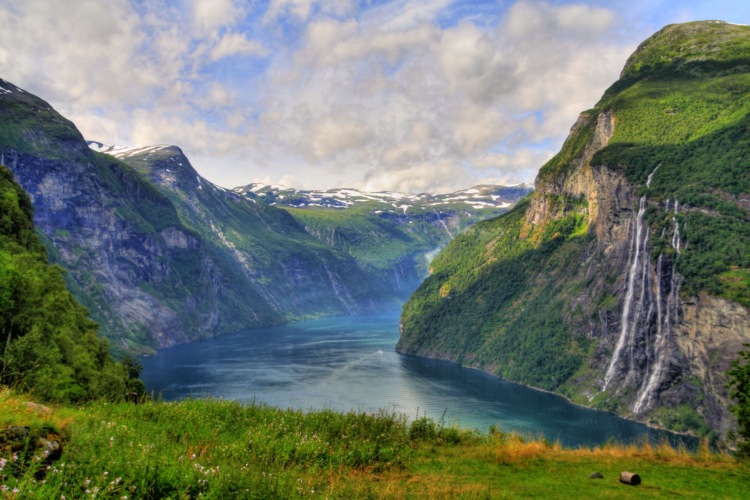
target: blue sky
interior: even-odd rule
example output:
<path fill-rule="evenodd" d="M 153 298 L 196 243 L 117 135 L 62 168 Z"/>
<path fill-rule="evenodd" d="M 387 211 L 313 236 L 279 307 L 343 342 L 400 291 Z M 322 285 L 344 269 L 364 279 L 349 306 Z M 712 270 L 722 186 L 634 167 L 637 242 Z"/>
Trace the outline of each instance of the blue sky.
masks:
<path fill-rule="evenodd" d="M 226 188 L 257 181 L 306 188 L 344 187 L 412 192 L 457 190 L 481 183 L 513 184 L 533 180 L 540 166 L 558 150 L 580 111 L 590 108 L 618 75 L 628 55 L 646 38 L 668 23 L 715 19 L 741 24 L 750 23 L 750 1 L 630 1 L 376 0 L 276 0 L 264 1 L 210 0 L 0 0 L 0 76 L 42 97 L 75 123 L 87 138 L 118 145 L 175 144 L 183 148 L 200 174 Z"/>

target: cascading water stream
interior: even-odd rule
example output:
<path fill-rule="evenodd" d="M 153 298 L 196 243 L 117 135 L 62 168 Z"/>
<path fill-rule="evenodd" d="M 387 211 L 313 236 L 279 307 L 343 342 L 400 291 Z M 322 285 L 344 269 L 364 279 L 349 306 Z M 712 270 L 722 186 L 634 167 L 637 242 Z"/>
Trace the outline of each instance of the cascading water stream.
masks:
<path fill-rule="evenodd" d="M 452 241 L 454 238 L 448 227 L 445 223 L 440 217 L 440 216 L 437 211 L 433 209 L 433 211 L 436 215 L 438 219 L 438 220 L 444 228 Z"/>
<path fill-rule="evenodd" d="M 633 408 L 634 413 L 640 413 L 648 408 L 656 389 L 662 381 L 666 366 L 666 362 L 669 340 L 671 336 L 673 320 L 673 311 L 677 312 L 679 305 L 679 290 L 680 280 L 674 269 L 674 262 L 671 263 L 670 270 L 669 292 L 666 298 L 666 314 L 663 315 L 661 281 L 664 257 L 660 254 L 657 264 L 657 291 L 656 295 L 657 309 L 657 333 L 654 345 L 653 354 L 649 359 L 654 361 L 648 364 L 652 367 L 648 376 L 644 380 Z M 673 216 L 674 228 L 672 246 L 675 251 L 680 254 L 679 224 Z M 679 209 L 679 204 L 675 201 L 675 215 Z"/>
<path fill-rule="evenodd" d="M 620 334 L 611 360 L 604 378 L 603 390 L 606 390 L 608 386 L 615 374 L 623 352 L 628 345 L 632 345 L 632 336 L 634 332 L 634 327 L 631 317 L 636 287 L 637 273 L 641 264 L 641 248 L 642 244 L 641 240 L 643 231 L 643 218 L 646 208 L 646 195 L 640 198 L 639 210 L 636 219 L 636 227 L 631 262 L 629 268 L 627 288 L 621 320 Z"/>

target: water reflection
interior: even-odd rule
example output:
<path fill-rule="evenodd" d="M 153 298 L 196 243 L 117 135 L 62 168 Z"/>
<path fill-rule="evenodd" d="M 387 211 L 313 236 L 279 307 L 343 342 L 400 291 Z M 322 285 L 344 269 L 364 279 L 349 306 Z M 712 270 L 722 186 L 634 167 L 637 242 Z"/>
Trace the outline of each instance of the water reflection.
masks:
<path fill-rule="evenodd" d="M 462 368 L 449 363 L 399 355 L 393 351 L 398 335 L 398 314 L 380 316 L 331 318 L 242 332 L 161 350 L 157 355 L 143 358 L 143 378 L 148 388 L 171 400 L 189 397 L 213 396 L 247 402 L 258 401 L 285 408 L 377 411 L 382 407 L 412 416 L 419 414 L 438 419 L 444 416 L 447 423 L 487 430 L 491 424 L 507 430 L 543 436 L 552 441 L 559 440 L 566 446 L 601 444 L 613 436 L 617 441 L 630 442 L 648 437 L 656 441 L 666 436 L 674 443 L 682 439 L 614 416 L 572 405 L 561 397 L 502 381 L 478 371 Z"/>

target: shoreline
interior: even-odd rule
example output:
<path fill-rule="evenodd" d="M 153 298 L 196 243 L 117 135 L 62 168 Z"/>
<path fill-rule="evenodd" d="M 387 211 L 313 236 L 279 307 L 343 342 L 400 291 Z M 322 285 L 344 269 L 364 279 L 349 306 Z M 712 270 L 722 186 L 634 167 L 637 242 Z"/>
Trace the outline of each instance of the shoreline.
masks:
<path fill-rule="evenodd" d="M 420 355 L 394 350 L 399 355 L 444 362 L 463 368 L 473 370 L 494 378 L 497 380 L 529 389 L 549 394 L 563 399 L 572 405 L 594 411 L 606 413 L 628 421 L 643 425 L 651 429 L 672 434 L 676 436 L 694 439 L 699 443 L 703 438 L 688 432 L 680 432 L 660 427 L 652 423 L 642 421 L 617 413 L 584 405 L 574 401 L 567 396 L 556 392 L 509 380 L 499 377 L 494 374 L 476 367 L 466 366 L 449 359 L 439 358 Z"/>

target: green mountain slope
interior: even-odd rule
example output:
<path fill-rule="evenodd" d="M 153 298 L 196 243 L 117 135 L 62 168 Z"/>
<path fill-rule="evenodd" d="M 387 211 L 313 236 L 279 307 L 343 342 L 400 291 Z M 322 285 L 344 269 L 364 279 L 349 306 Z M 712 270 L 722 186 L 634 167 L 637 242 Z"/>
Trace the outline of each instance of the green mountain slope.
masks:
<path fill-rule="evenodd" d="M 512 380 L 565 394 L 575 401 L 677 429 L 701 432 L 726 431 L 732 424 L 727 407 L 724 372 L 743 342 L 750 340 L 750 321 L 747 308 L 750 295 L 750 155 L 750 28 L 716 21 L 668 26 L 643 43 L 629 59 L 620 78 L 593 109 L 582 114 L 559 154 L 542 167 L 537 178 L 535 193 L 505 216 L 478 224 L 452 242 L 433 262 L 433 273 L 404 306 L 399 351 L 452 360 Z"/>
<path fill-rule="evenodd" d="M 181 150 L 174 146 L 118 147 L 89 140 L 90 147 L 120 159 L 139 172 L 173 202 L 182 222 L 193 229 L 228 259 L 240 264 L 238 271 L 258 286 L 266 300 L 288 320 L 316 314 L 334 314 L 358 312 L 377 306 L 399 306 L 417 287 L 426 275 L 429 259 L 456 234 L 478 220 L 502 213 L 532 189 L 528 186 L 482 186 L 446 195 L 387 193 L 365 193 L 350 189 L 333 189 L 326 191 L 305 191 L 253 184 L 228 191 L 200 177 Z"/>
<path fill-rule="evenodd" d="M 384 192 L 370 193 L 349 189 L 333 189 L 326 191 L 304 191 L 256 184 L 233 189 L 251 199 L 258 199 L 287 210 L 305 229 L 308 233 L 328 246 L 351 256 L 367 274 L 370 282 L 385 290 L 391 290 L 400 299 L 405 300 L 428 274 L 428 265 L 433 256 L 456 235 L 478 221 L 504 213 L 520 199 L 531 191 L 531 186 L 525 185 L 508 187 L 484 185 L 448 194 L 409 194 Z"/>
<path fill-rule="evenodd" d="M 9 169 L 0 164 L 0 344 L 2 351 L 0 366 L 0 382 L 4 385 L 16 387 L 49 401 L 72 402 L 98 398 L 121 399 L 126 392 L 127 374 L 123 366 L 114 362 L 110 356 L 108 343 L 97 336 L 97 326 L 90 318 L 87 310 L 76 301 L 66 288 L 62 269 L 47 262 L 45 249 L 34 230 L 32 205 L 28 196 L 14 180 Z"/>
<path fill-rule="evenodd" d="M 5 81 L 0 82 L 0 155 L 32 199 L 35 210 L 35 221 L 51 259 L 69 271 L 65 278 L 69 287 L 89 310 L 115 348 L 137 352 L 255 324 L 282 320 L 244 283 L 216 256 L 195 231 L 183 224 L 173 204 L 137 172 L 119 160 L 91 151 L 73 124 L 59 115 L 44 101 Z"/>
<path fill-rule="evenodd" d="M 255 294 L 265 302 L 273 312 L 286 321 L 310 316 L 353 313 L 372 309 L 375 305 L 395 300 L 389 291 L 372 287 L 355 261 L 347 255 L 335 251 L 311 236 L 285 211 L 221 188 L 200 177 L 182 151 L 177 146 L 151 146 L 143 148 L 128 148 L 124 154 L 90 141 L 92 147 L 103 148 L 135 169 L 173 203 L 181 223 L 197 233 L 219 258 L 233 269 L 233 273 L 252 286 Z"/>

